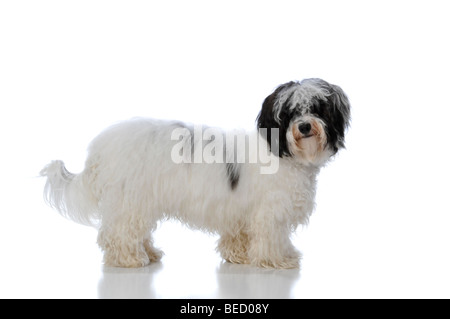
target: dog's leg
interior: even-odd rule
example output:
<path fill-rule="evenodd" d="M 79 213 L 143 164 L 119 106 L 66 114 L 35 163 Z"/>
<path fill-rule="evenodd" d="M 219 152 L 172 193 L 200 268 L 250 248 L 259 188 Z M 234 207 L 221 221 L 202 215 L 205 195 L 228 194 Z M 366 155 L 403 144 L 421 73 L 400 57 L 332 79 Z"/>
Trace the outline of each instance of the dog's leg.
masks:
<path fill-rule="evenodd" d="M 152 262 L 156 262 L 160 261 L 160 260 L 164 254 L 162 250 L 158 249 L 153 246 L 153 240 L 151 236 L 151 234 L 149 234 L 144 240 L 144 248 L 151 263 Z"/>
<path fill-rule="evenodd" d="M 300 254 L 292 244 L 289 237 L 290 237 L 291 232 L 287 224 L 277 219 L 272 212 L 268 214 L 260 214 L 254 218 L 251 224 L 251 229 L 249 235 L 250 240 L 248 253 L 251 264 L 259 267 L 270 268 L 278 268 L 282 269 L 299 268 Z"/>
<path fill-rule="evenodd" d="M 119 231 L 118 233 L 117 229 L 107 229 L 107 227 L 102 226 L 99 232 L 97 241 L 103 253 L 104 264 L 108 266 L 131 268 L 143 267 L 149 264 L 151 260 L 147 254 L 144 244 L 143 238 L 139 238 L 127 230 Z"/>
<path fill-rule="evenodd" d="M 248 256 L 249 242 L 249 238 L 247 233 L 242 231 L 235 235 L 226 234 L 222 234 L 218 242 L 217 250 L 221 255 L 222 258 L 228 262 L 232 263 L 243 264 L 247 264 L 250 262 Z"/>
<path fill-rule="evenodd" d="M 149 238 L 139 240 L 136 238 L 131 240 L 128 238 L 124 240 L 115 234 L 109 233 L 103 230 L 99 230 L 98 243 L 104 254 L 104 261 L 105 265 L 109 266 L 131 268 L 143 267 L 153 262 L 158 262 L 162 257 L 164 253 L 160 250 L 154 247 L 151 239 Z"/>
<path fill-rule="evenodd" d="M 129 206 L 127 211 L 116 211 L 110 210 L 108 214 L 102 214 L 102 225 L 99 231 L 97 241 L 104 254 L 104 265 L 131 268 L 147 266 L 150 262 L 159 260 L 163 253 L 153 247 L 150 232 L 155 228 L 156 222 L 153 223 L 140 214 L 131 211 Z M 109 209 L 122 206 L 111 205 Z M 103 209 L 108 209 L 104 206 Z"/>

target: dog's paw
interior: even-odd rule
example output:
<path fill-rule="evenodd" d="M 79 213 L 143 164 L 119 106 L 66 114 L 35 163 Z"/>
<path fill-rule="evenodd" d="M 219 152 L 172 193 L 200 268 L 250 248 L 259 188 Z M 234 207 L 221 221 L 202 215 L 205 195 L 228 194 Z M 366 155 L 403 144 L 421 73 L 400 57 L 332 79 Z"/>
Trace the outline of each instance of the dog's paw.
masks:
<path fill-rule="evenodd" d="M 148 245 L 145 245 L 145 249 L 150 262 L 156 262 L 160 261 L 164 254 L 164 253 L 162 250 L 152 247 Z"/>
<path fill-rule="evenodd" d="M 129 254 L 125 255 L 117 254 L 112 254 L 104 253 L 104 262 L 105 266 L 117 267 L 126 268 L 138 268 L 146 266 L 150 264 L 150 260 L 145 252 L 142 252 L 138 254 Z"/>
<path fill-rule="evenodd" d="M 241 254 L 230 254 L 227 256 L 222 256 L 224 260 L 230 263 L 239 264 L 248 264 L 250 263 L 247 255 Z"/>
<path fill-rule="evenodd" d="M 260 260 L 256 260 L 252 261 L 252 265 L 263 268 L 282 269 L 297 269 L 300 267 L 300 263 L 299 258 L 284 258 L 286 259 L 276 260 L 264 259 Z"/>

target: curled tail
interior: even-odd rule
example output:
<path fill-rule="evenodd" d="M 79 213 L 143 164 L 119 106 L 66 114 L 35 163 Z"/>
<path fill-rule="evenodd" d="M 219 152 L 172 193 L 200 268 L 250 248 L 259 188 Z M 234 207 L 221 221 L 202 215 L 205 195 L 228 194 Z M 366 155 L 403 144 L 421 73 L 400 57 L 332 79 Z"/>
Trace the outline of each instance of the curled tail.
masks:
<path fill-rule="evenodd" d="M 98 223 L 98 202 L 87 185 L 83 182 L 83 174 L 76 175 L 67 171 L 62 161 L 53 161 L 43 168 L 39 174 L 43 177 L 48 177 L 44 189 L 44 198 L 47 203 L 58 211 L 63 216 L 81 224 L 95 227 Z"/>

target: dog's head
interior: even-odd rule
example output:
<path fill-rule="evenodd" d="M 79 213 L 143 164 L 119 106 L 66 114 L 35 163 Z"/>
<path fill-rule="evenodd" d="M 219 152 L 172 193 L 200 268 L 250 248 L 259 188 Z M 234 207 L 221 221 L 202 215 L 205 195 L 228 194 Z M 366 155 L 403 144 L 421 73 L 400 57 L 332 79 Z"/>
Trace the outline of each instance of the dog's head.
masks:
<path fill-rule="evenodd" d="M 257 129 L 266 128 L 267 132 L 266 137 L 272 153 L 280 157 L 294 157 L 304 164 L 320 165 L 337 153 L 339 149 L 344 148 L 344 138 L 345 132 L 350 122 L 350 105 L 347 97 L 341 88 L 320 79 L 304 79 L 300 82 L 289 82 L 281 85 L 270 95 L 264 101 L 260 112 L 257 118 Z M 271 136 L 274 128 L 278 130 L 278 138 Z"/>

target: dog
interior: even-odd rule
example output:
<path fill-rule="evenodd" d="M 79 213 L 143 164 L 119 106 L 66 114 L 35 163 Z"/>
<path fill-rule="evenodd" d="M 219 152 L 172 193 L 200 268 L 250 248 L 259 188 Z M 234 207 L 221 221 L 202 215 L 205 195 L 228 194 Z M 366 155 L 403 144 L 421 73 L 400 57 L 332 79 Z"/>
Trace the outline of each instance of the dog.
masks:
<path fill-rule="evenodd" d="M 71 174 L 61 161 L 52 161 L 39 174 L 46 178 L 44 193 L 46 202 L 64 216 L 79 223 L 98 228 L 98 244 L 103 252 L 105 265 L 120 267 L 142 267 L 161 259 L 163 252 L 154 246 L 152 234 L 160 220 L 176 219 L 189 227 L 220 235 L 216 249 L 225 261 L 267 268 L 299 268 L 300 253 L 291 242 L 290 236 L 299 225 L 305 225 L 314 209 L 317 178 L 320 169 L 341 149 L 345 148 L 345 135 L 350 123 L 350 102 L 342 89 L 321 79 L 314 78 L 280 84 L 264 101 L 256 120 L 256 130 L 234 135 L 219 129 L 198 127 L 183 122 L 136 118 L 115 124 L 104 131 L 91 142 L 84 170 L 79 174 Z"/>

